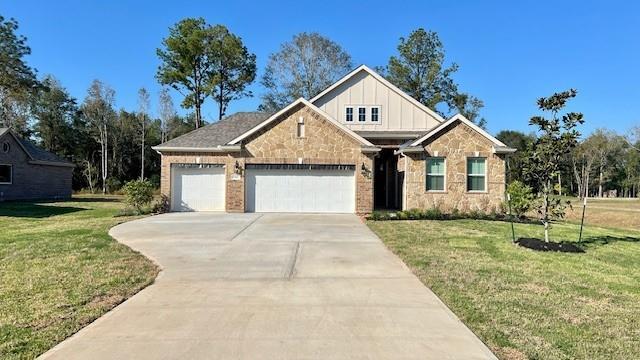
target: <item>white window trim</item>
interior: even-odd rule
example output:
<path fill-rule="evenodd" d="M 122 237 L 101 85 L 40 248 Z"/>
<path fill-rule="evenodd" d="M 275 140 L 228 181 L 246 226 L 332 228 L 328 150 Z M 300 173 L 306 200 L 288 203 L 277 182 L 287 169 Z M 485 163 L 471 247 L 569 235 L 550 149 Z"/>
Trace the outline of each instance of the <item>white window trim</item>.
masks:
<path fill-rule="evenodd" d="M 465 178 L 465 189 L 467 193 L 488 193 L 488 158 L 480 156 L 469 156 L 465 158 L 466 175 Z M 468 182 L 469 176 L 482 176 L 478 174 L 469 174 L 468 163 L 469 159 L 484 159 L 485 163 L 484 170 L 484 190 L 469 190 Z"/>
<path fill-rule="evenodd" d="M 370 111 L 370 122 L 373 124 L 379 124 L 382 122 L 382 118 L 381 113 L 382 115 L 381 106 L 371 106 L 369 107 Z M 373 121 L 373 109 L 377 109 L 378 110 L 377 117 L 378 115 L 378 119 L 377 121 Z"/>
<path fill-rule="evenodd" d="M 355 117 L 354 106 L 352 105 L 346 105 L 344 109 L 344 122 L 347 123 L 354 123 Z M 349 108 L 352 110 L 351 115 L 351 121 L 347 120 L 347 109 L 349 109 Z"/>
<path fill-rule="evenodd" d="M 11 164 L 0 164 L 0 166 L 8 166 L 10 169 L 10 181 L 8 182 L 0 182 L 0 185 L 11 185 L 13 182 L 13 165 Z"/>
<path fill-rule="evenodd" d="M 434 156 L 432 157 L 428 157 L 425 162 L 425 170 L 426 174 L 425 181 L 425 188 L 427 192 L 432 193 L 447 193 L 447 161 L 446 157 L 442 156 Z M 443 174 L 433 174 L 429 173 L 429 159 L 443 159 L 444 163 L 444 167 Z M 428 189 L 428 180 L 429 176 L 443 176 L 443 189 L 441 190 Z"/>
<path fill-rule="evenodd" d="M 357 106 L 358 111 L 357 112 L 357 119 L 358 119 L 357 123 L 367 123 L 367 106 Z M 360 110 L 363 109 L 364 109 L 364 120 L 360 120 Z"/>

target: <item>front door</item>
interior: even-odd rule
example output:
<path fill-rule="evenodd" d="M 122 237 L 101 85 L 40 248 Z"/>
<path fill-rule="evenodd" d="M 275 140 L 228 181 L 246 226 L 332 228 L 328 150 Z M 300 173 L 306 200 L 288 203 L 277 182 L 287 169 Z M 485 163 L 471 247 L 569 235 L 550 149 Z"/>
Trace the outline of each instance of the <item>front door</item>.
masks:
<path fill-rule="evenodd" d="M 398 156 L 393 154 L 393 149 L 383 149 L 375 159 L 374 182 L 374 209 L 400 209 L 401 205 L 401 186 L 402 182 L 401 173 L 399 173 L 397 168 Z"/>

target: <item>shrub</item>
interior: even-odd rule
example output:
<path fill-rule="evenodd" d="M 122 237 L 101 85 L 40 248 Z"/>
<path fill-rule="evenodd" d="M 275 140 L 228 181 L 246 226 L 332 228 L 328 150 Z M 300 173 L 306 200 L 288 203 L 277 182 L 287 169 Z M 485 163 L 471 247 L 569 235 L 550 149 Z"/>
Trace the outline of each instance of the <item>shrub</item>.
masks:
<path fill-rule="evenodd" d="M 414 208 L 407 211 L 406 212 L 407 218 L 413 220 L 417 220 L 423 218 L 423 214 L 424 215 L 421 209 Z"/>
<path fill-rule="evenodd" d="M 510 204 L 512 212 L 516 214 L 518 217 L 522 217 L 531 209 L 534 200 L 534 196 L 531 188 L 520 181 L 515 180 L 509 184 L 507 188 L 507 192 L 511 197 Z"/>
<path fill-rule="evenodd" d="M 112 194 L 118 191 L 122 188 L 122 183 L 118 178 L 112 177 L 108 177 L 110 178 L 107 178 L 105 183 L 107 192 L 111 194 Z"/>
<path fill-rule="evenodd" d="M 379 220 L 385 220 L 385 218 L 386 218 L 384 213 L 379 211 L 374 211 L 369 215 L 369 219 L 378 221 Z"/>
<path fill-rule="evenodd" d="M 439 208 L 435 207 L 434 207 L 424 211 L 423 216 L 424 219 L 435 220 L 439 220 L 444 218 L 444 216 L 442 212 Z"/>
<path fill-rule="evenodd" d="M 162 213 L 166 213 L 170 211 L 170 208 L 169 199 L 166 195 L 162 195 L 159 200 L 155 202 L 152 209 L 152 213 L 156 213 L 157 214 Z"/>
<path fill-rule="evenodd" d="M 154 188 L 150 181 L 143 180 L 134 180 L 136 181 L 131 181 L 125 184 L 123 191 L 125 195 L 125 199 L 126 203 L 134 208 L 139 212 L 142 212 L 143 208 L 148 206 L 153 199 Z"/>

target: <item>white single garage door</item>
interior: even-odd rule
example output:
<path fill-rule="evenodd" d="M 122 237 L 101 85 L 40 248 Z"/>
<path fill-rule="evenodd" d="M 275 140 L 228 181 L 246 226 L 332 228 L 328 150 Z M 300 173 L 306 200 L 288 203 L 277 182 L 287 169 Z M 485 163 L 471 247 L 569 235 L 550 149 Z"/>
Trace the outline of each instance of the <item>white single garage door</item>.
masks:
<path fill-rule="evenodd" d="M 353 166 L 325 166 L 290 168 L 293 166 L 283 166 L 283 168 L 247 168 L 245 181 L 246 197 L 246 210 L 252 212 L 299 212 L 322 213 L 355 213 L 355 179 Z M 273 164 L 266 167 L 274 167 Z"/>
<path fill-rule="evenodd" d="M 173 164 L 171 171 L 172 180 L 171 199 L 171 211 L 221 211 L 225 209 L 225 174 L 224 167 L 216 165 L 190 164 Z"/>

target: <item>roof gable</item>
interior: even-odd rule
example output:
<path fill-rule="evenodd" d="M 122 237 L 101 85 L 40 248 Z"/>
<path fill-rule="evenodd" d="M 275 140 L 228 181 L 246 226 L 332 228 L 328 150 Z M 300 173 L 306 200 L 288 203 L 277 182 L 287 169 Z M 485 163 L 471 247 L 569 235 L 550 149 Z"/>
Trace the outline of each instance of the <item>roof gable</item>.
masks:
<path fill-rule="evenodd" d="M 442 132 L 449 126 L 457 122 L 459 122 L 469 127 L 490 141 L 494 144 L 493 151 L 499 153 L 511 153 L 515 151 L 515 149 L 510 148 L 503 143 L 469 120 L 461 114 L 457 114 L 428 132 L 413 142 L 405 144 L 405 147 L 415 147 L 419 146 L 428 140 L 435 137 Z"/>
<path fill-rule="evenodd" d="M 299 98 L 287 106 L 260 123 L 256 126 L 228 142 L 229 145 L 237 145 L 242 141 L 266 126 L 282 117 L 286 113 L 299 105 L 303 105 L 308 107 L 320 115 L 330 123 L 338 128 L 357 141 L 362 145 L 366 147 L 374 147 L 374 145 L 353 131 L 347 128 L 310 102 L 303 98 Z"/>
<path fill-rule="evenodd" d="M 18 143 L 23 152 L 29 157 L 31 163 L 43 165 L 62 166 L 76 166 L 70 162 L 61 158 L 57 155 L 41 148 L 37 146 L 30 141 L 19 137 L 9 128 L 0 129 L 0 138 L 4 136 L 12 136 L 16 143 Z"/>
<path fill-rule="evenodd" d="M 445 122 L 444 118 L 434 111 L 407 94 L 382 76 L 365 65 L 361 65 L 349 73 L 326 89 L 311 99 L 309 101 L 315 105 L 318 102 L 338 88 L 363 72 L 369 75 L 378 82 L 390 89 L 390 91 L 396 94 L 407 101 L 420 110 L 426 113 L 438 122 Z"/>

